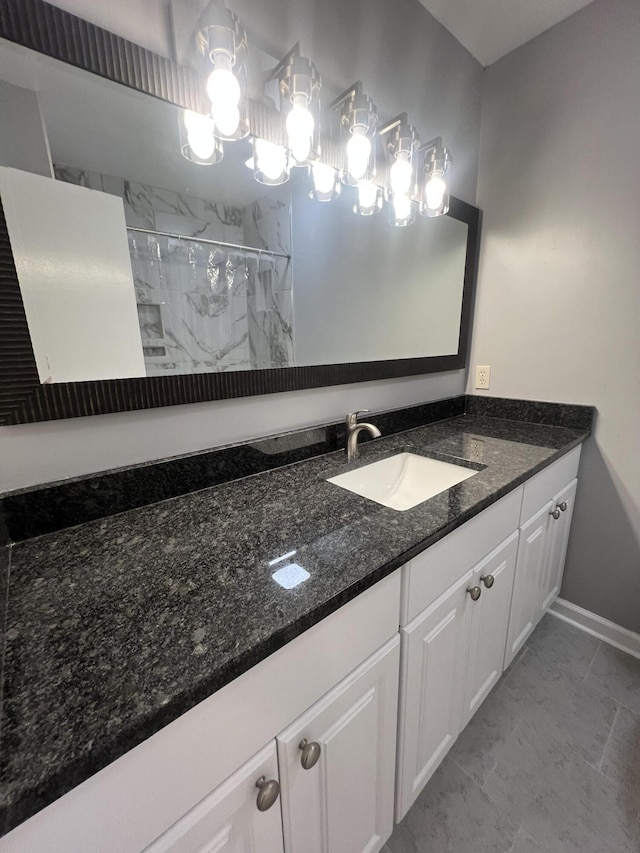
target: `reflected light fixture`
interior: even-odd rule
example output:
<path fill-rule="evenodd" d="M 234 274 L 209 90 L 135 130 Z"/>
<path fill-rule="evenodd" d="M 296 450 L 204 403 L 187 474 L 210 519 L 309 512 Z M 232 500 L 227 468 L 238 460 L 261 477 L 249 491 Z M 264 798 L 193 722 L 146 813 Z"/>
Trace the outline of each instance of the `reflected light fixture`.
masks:
<path fill-rule="evenodd" d="M 309 195 L 313 199 L 320 202 L 328 202 L 333 200 L 340 195 L 341 185 L 338 171 L 334 168 L 319 161 L 315 161 L 311 167 L 311 171 L 313 183 L 313 188 Z"/>
<path fill-rule="evenodd" d="M 253 157 L 247 162 L 247 166 L 254 169 L 254 176 L 258 182 L 273 186 L 285 183 L 290 179 L 290 159 L 288 150 L 282 146 L 260 138 L 254 137 L 253 142 Z"/>
<path fill-rule="evenodd" d="M 343 127 L 348 131 L 349 136 L 346 148 L 347 162 L 347 170 L 343 179 L 349 185 L 356 186 L 364 178 L 370 163 L 373 148 L 372 143 L 376 131 L 378 120 L 376 108 L 371 98 L 364 94 L 362 83 L 358 81 L 331 104 L 330 109 L 340 109 L 341 122 Z"/>
<path fill-rule="evenodd" d="M 368 177 L 359 182 L 357 189 L 357 200 L 353 209 L 354 213 L 364 216 L 370 216 L 376 214 L 381 210 L 383 202 L 383 189 Z"/>
<path fill-rule="evenodd" d="M 453 159 L 449 150 L 442 145 L 442 139 L 439 137 L 422 147 L 421 151 L 424 151 L 424 163 L 420 186 L 420 212 L 422 216 L 435 217 L 448 213 L 450 202 L 450 181 Z"/>
<path fill-rule="evenodd" d="M 416 186 L 414 164 L 414 156 L 420 145 L 419 137 L 415 128 L 409 124 L 407 114 L 402 113 L 378 131 L 381 137 L 388 137 L 386 145 L 388 157 L 390 162 L 389 173 L 389 199 L 391 203 L 390 223 L 398 227 L 404 227 L 415 221 L 415 211 L 413 200 L 416 193 Z"/>
<path fill-rule="evenodd" d="M 211 0 L 200 18 L 196 40 L 200 52 L 213 67 L 208 76 L 206 84 L 207 94 L 211 103 L 211 114 L 216 126 L 218 135 L 226 139 L 236 139 L 247 135 L 248 126 L 242 115 L 246 107 L 246 34 L 236 15 L 226 8 L 221 0 Z"/>
<path fill-rule="evenodd" d="M 181 149 L 182 155 L 191 162 L 203 165 L 211 165 L 221 162 L 223 158 L 223 149 L 221 141 L 216 135 L 216 130 L 214 122 L 211 116 L 184 109 L 178 116 Z"/>
<path fill-rule="evenodd" d="M 300 55 L 300 47 L 298 42 L 281 61 L 274 71 L 272 76 L 278 79 L 281 98 L 284 103 L 290 105 L 286 117 L 286 129 L 289 149 L 297 165 L 305 165 L 312 151 L 316 121 L 313 114 L 318 108 L 321 79 L 316 67 L 308 58 Z"/>

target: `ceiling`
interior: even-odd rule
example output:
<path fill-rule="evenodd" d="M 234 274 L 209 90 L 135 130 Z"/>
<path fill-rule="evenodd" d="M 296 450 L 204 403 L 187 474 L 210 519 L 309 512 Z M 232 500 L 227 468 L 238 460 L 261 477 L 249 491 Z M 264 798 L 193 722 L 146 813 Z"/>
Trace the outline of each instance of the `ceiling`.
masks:
<path fill-rule="evenodd" d="M 593 0 L 420 0 L 423 6 L 485 67 L 489 65 L 589 4 Z"/>

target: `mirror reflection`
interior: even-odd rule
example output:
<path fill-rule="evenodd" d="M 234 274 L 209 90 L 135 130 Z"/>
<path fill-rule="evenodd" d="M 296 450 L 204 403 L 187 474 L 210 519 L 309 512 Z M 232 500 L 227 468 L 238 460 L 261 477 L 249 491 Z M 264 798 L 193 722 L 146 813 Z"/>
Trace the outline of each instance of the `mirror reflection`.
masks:
<path fill-rule="evenodd" d="M 274 188 L 255 182 L 250 140 L 225 143 L 222 163 L 206 166 L 187 161 L 180 152 L 179 127 L 181 109 L 11 44 L 0 42 L 0 189 L 41 380 L 53 382 L 303 366 L 455 354 L 458 348 L 468 226 L 452 217 L 421 218 L 409 228 L 390 228 L 385 215 L 355 216 L 355 189 L 344 186 L 338 199 L 328 204 L 310 199 L 312 184 L 307 167 L 293 168 L 290 182 Z M 60 215 L 72 205 L 76 217 Z"/>

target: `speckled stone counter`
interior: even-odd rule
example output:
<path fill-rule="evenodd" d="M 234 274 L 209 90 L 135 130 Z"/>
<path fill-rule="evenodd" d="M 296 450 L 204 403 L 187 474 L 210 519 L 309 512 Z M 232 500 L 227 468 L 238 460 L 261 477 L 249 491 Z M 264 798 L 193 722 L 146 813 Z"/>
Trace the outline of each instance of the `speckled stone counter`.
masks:
<path fill-rule="evenodd" d="M 370 442 L 349 466 L 342 450 L 19 543 L 11 548 L 1 729 L 2 829 L 4 833 L 78 784 L 472 517 L 589 436 L 589 427 L 569 428 L 465 415 Z M 404 513 L 389 509 L 326 482 L 327 478 L 403 449 L 476 461 L 485 467 L 473 477 Z M 272 579 L 273 560 L 289 553 L 311 576 L 295 589 L 285 590 Z"/>

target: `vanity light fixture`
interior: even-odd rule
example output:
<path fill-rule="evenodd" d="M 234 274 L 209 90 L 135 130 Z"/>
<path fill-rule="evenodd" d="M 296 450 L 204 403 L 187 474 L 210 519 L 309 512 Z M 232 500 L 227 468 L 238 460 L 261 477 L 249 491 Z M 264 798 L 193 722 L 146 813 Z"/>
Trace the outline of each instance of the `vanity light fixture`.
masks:
<path fill-rule="evenodd" d="M 286 129 L 289 148 L 297 166 L 307 164 L 312 151 L 316 121 L 313 113 L 318 111 L 321 77 L 315 65 L 307 58 L 301 55 L 298 42 L 273 71 L 272 77 L 278 79 L 281 101 L 289 107 L 286 116 Z"/>
<path fill-rule="evenodd" d="M 191 162 L 202 165 L 212 165 L 221 162 L 223 158 L 223 147 L 221 141 L 216 135 L 216 130 L 214 122 L 211 116 L 184 109 L 178 117 L 181 151 L 183 156 Z"/>
<path fill-rule="evenodd" d="M 409 124 L 407 113 L 402 113 L 378 131 L 381 137 L 388 137 L 386 145 L 390 165 L 388 175 L 389 179 L 388 196 L 391 206 L 390 223 L 397 227 L 404 227 L 415 221 L 415 207 L 413 201 L 416 194 L 416 184 L 414 162 L 414 156 L 420 146 L 419 136 L 415 128 Z"/>
<path fill-rule="evenodd" d="M 246 91 L 247 87 L 246 54 L 247 43 L 245 31 L 236 15 L 224 6 L 223 0 L 212 0 L 201 15 L 196 36 L 196 41 L 199 51 L 207 61 L 208 74 L 206 88 L 211 105 L 211 113 L 219 136 L 225 139 L 232 140 L 242 138 L 247 135 L 249 129 L 246 117 Z"/>
<path fill-rule="evenodd" d="M 450 196 L 450 179 L 453 160 L 451 152 L 441 144 L 443 140 L 439 137 L 425 144 L 420 150 L 423 152 L 424 162 L 420 183 L 419 202 L 421 216 L 436 217 L 446 214 L 449 210 Z"/>
<path fill-rule="evenodd" d="M 343 177 L 343 181 L 352 186 L 357 186 L 360 180 L 364 178 L 370 163 L 373 148 L 372 141 L 375 135 L 378 119 L 376 108 L 372 100 L 363 91 L 362 83 L 358 81 L 342 94 L 330 105 L 330 109 L 340 109 L 341 124 L 348 130 L 349 136 L 346 148 L 347 160 L 347 170 Z"/>
<path fill-rule="evenodd" d="M 328 202 L 337 198 L 340 194 L 341 188 L 341 184 L 338 171 L 334 168 L 319 161 L 313 163 L 311 167 L 311 172 L 313 183 L 313 188 L 310 193 L 310 198 L 320 202 Z"/>

